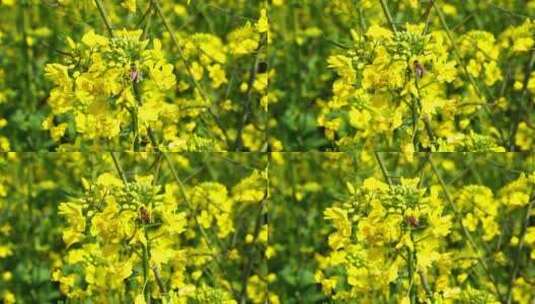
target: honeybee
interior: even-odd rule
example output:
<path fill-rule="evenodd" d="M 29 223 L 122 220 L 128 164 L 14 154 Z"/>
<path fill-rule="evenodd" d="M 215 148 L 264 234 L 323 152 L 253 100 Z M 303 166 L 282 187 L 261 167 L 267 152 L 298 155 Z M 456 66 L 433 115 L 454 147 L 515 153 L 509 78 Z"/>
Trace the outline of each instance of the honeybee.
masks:
<path fill-rule="evenodd" d="M 420 79 L 425 75 L 426 71 L 423 65 L 417 60 L 416 59 L 413 63 L 413 67 L 417 78 Z"/>
<path fill-rule="evenodd" d="M 415 216 L 411 215 L 405 218 L 405 220 L 411 227 L 415 228 L 419 226 L 419 221 Z"/>
<path fill-rule="evenodd" d="M 139 71 L 134 63 L 132 63 L 130 67 L 130 74 L 129 72 L 130 80 L 134 83 L 138 83 L 141 79 L 142 76 L 140 71 Z"/>
<path fill-rule="evenodd" d="M 150 223 L 151 219 L 149 211 L 143 206 L 142 205 L 139 209 L 139 213 L 138 217 L 142 224 L 146 224 Z"/>

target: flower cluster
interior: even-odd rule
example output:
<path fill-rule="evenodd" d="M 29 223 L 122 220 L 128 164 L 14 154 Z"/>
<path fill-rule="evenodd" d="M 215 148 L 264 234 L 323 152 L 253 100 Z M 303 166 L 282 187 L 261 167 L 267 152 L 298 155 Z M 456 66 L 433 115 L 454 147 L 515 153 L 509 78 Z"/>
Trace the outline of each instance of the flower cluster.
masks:
<path fill-rule="evenodd" d="M 267 226 L 263 225 L 244 235 L 243 227 L 236 227 L 235 219 L 253 212 L 266 199 L 265 176 L 257 170 L 230 189 L 218 182 L 203 182 L 191 187 L 184 185 L 181 180 L 160 186 L 152 175 L 136 175 L 131 182 L 112 173 L 102 173 L 92 181 L 82 179 L 83 194 L 59 205 L 58 212 L 67 222 L 61 234 L 67 249 L 62 259 L 57 262 L 51 278 L 59 283 L 62 294 L 76 301 L 116 299 L 123 302 L 148 303 L 155 299 L 170 303 L 235 303 L 241 291 L 252 303 L 262 303 L 267 296 L 267 289 L 260 272 L 251 272 L 246 283 L 229 274 L 238 271 L 237 265 L 249 263 L 246 252 L 257 246 L 256 254 L 262 255 L 262 248 L 267 241 Z M 236 239 L 243 234 L 241 243 Z"/>
<path fill-rule="evenodd" d="M 289 150 L 309 150 L 350 151 L 366 149 L 397 152 L 430 151 L 528 151 L 532 149 L 533 122 L 533 63 L 534 29 L 531 15 L 535 6 L 531 4 L 520 5 L 506 1 L 487 3 L 437 3 L 433 1 L 399 1 L 395 2 L 338 0 L 318 3 L 308 2 L 296 7 L 284 3 L 274 4 L 271 11 L 272 25 L 274 29 L 274 67 L 279 74 L 289 75 L 287 80 L 272 79 L 274 95 L 284 96 L 288 103 L 275 103 L 273 112 L 278 117 L 273 134 L 283 140 L 283 146 Z M 471 13 L 479 11 L 476 17 Z"/>
<path fill-rule="evenodd" d="M 167 151 L 223 151 L 229 149 L 241 149 L 260 150 L 265 144 L 264 128 L 268 103 L 268 77 L 275 73 L 266 67 L 266 54 L 269 41 L 269 26 L 266 8 L 260 6 L 257 20 L 247 20 L 244 24 L 229 31 L 225 36 L 203 31 L 193 33 L 172 31 L 160 38 L 150 38 L 148 23 L 144 29 L 132 30 L 110 30 L 106 36 L 89 29 L 78 42 L 66 37 L 67 49 L 61 50 L 62 58 L 61 63 L 48 63 L 44 69 L 44 76 L 54 84 L 47 99 L 51 112 L 42 122 L 42 128 L 48 131 L 55 150 L 66 151 L 92 149 L 142 151 L 158 150 Z M 184 6 L 178 5 L 173 8 L 181 19 L 188 14 Z M 130 12 L 136 12 L 135 2 L 125 1 L 122 5 Z M 169 20 L 162 16 L 165 27 L 170 32 Z M 159 5 L 153 13 L 158 17 L 162 9 Z M 237 65 L 253 66 L 252 68 L 234 69 Z"/>
<path fill-rule="evenodd" d="M 166 94 L 171 91 L 176 82 L 172 65 L 166 62 L 159 40 L 154 40 L 151 48 L 147 48 L 149 41 L 140 39 L 143 31 L 122 31 L 116 32 L 116 36 L 110 39 L 96 34 L 92 31 L 84 35 L 81 43 L 77 44 L 69 39 L 70 49 L 73 55 L 65 64 L 49 64 L 46 68 L 46 75 L 55 85 L 48 100 L 53 113 L 43 123 L 43 127 L 48 130 L 55 141 L 60 142 L 66 134 L 70 121 L 74 121 L 75 134 L 70 135 L 73 142 L 82 140 L 98 144 L 103 140 L 110 142 L 118 142 L 122 136 L 134 148 L 138 149 L 141 142 L 148 140 L 148 133 L 152 126 L 164 126 L 171 123 L 178 116 L 178 107 L 165 101 Z"/>
<path fill-rule="evenodd" d="M 530 296 L 526 289 L 528 285 L 523 277 L 512 277 L 515 281 L 510 283 L 507 276 L 500 276 L 496 269 L 503 267 L 515 268 L 517 249 L 520 243 L 517 234 L 521 234 L 531 251 L 531 259 L 535 258 L 532 237 L 533 229 L 525 227 L 522 220 L 513 229 L 513 235 L 502 230 L 508 225 L 508 218 L 522 213 L 517 211 L 527 208 L 533 198 L 531 191 L 535 185 L 535 173 L 528 176 L 523 174 L 495 193 L 489 188 L 482 185 L 468 185 L 457 190 L 453 196 L 438 183 L 423 187 L 420 179 L 401 179 L 399 184 L 387 184 L 372 177 L 357 185 L 347 183 L 348 199 L 324 210 L 324 217 L 334 228 L 328 239 L 330 250 L 326 255 L 317 255 L 318 269 L 315 274 L 316 281 L 321 284 L 323 292 L 334 300 L 372 302 L 379 297 L 395 299 L 400 303 L 411 303 L 428 301 L 437 302 L 500 303 L 508 287 L 513 299 L 520 303 L 529 302 Z M 486 274 L 476 277 L 473 273 L 480 266 Z M 493 250 L 494 246 L 498 246 L 500 250 Z M 509 237 L 509 244 L 503 242 Z"/>
<path fill-rule="evenodd" d="M 388 149 L 401 149 L 405 151 L 424 150 L 463 150 L 474 151 L 487 150 L 496 151 L 503 150 L 491 136 L 458 130 L 454 123 L 464 100 L 452 94 L 448 94 L 450 88 L 461 75 L 459 64 L 451 54 L 453 50 L 444 31 L 435 31 L 426 34 L 425 24 L 413 25 L 407 23 L 404 29 L 396 32 L 376 25 L 370 26 L 365 33 L 352 32 L 354 45 L 342 54 L 332 55 L 328 60 L 329 67 L 334 68 L 339 77 L 332 86 L 333 96 L 329 101 L 323 104 L 318 123 L 325 128 L 327 138 L 334 141 L 343 150 L 359 148 L 371 148 L 383 145 Z M 485 63 L 484 81 L 487 85 L 493 85 L 503 77 L 494 60 Z M 488 46 L 493 41 L 482 37 Z M 465 37 L 468 41 L 471 32 Z"/>

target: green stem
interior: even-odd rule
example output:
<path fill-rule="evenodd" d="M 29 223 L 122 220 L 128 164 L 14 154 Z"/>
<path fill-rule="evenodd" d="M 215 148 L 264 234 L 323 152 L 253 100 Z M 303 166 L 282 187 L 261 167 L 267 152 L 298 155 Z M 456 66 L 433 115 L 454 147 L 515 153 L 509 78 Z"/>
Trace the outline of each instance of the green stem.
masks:
<path fill-rule="evenodd" d="M 444 16 L 441 10 L 433 0 L 432 4 L 439 17 L 442 26 L 452 46 L 452 51 L 462 67 L 464 72 L 468 78 L 470 82 L 476 91 L 479 97 L 483 100 L 483 95 L 480 88 L 477 84 L 475 80 L 468 71 L 467 66 L 462 58 L 460 54 L 452 33 L 448 26 Z M 486 109 L 490 112 L 487 105 Z"/>
<path fill-rule="evenodd" d="M 184 55 L 183 50 L 176 37 L 175 34 L 170 25 L 162 10 L 158 0 L 150 0 L 153 6 L 161 20 L 166 30 L 169 34 L 173 43 L 177 49 L 177 52 L 181 61 L 182 61 L 185 67 L 186 71 L 204 103 L 210 105 L 207 108 L 210 115 L 211 115 L 219 129 L 223 132 L 224 140 L 228 146 L 230 143 L 228 135 L 226 130 L 220 120 L 218 116 L 212 111 L 211 107 L 212 101 L 208 97 L 202 88 L 193 75 L 192 69 L 189 64 Z"/>
<path fill-rule="evenodd" d="M 144 227 L 144 232 L 146 244 L 143 248 L 143 271 L 144 285 L 143 289 L 145 300 L 147 304 L 150 304 L 151 297 L 150 290 L 150 286 L 148 286 L 149 274 L 150 252 L 150 246 L 149 242 L 148 233 L 146 229 L 146 227 Z"/>
<path fill-rule="evenodd" d="M 138 110 L 139 108 L 142 104 L 142 97 L 138 81 L 134 80 L 132 85 L 135 101 L 136 99 L 136 104 L 134 108 L 133 108 L 131 112 L 134 131 L 134 151 L 138 152 L 140 148 L 139 127 Z"/>
<path fill-rule="evenodd" d="M 30 8 L 27 4 L 21 4 L 19 7 L 19 29 L 22 34 L 21 44 L 22 50 L 22 55 L 25 61 L 25 67 L 26 71 L 24 72 L 25 76 L 25 88 L 27 95 L 26 101 L 30 109 L 35 109 L 35 93 L 33 71 L 33 61 L 32 50 L 28 43 L 28 12 Z"/>
<path fill-rule="evenodd" d="M 431 15 L 432 17 L 431 10 L 433 8 L 433 4 L 434 0 L 430 0 L 429 6 L 428 6 L 424 15 L 426 20 L 425 22 L 425 26 L 423 31 L 423 35 L 426 35 L 428 32 L 431 21 Z"/>
<path fill-rule="evenodd" d="M 415 152 L 417 149 L 416 137 L 417 131 L 417 122 L 419 119 L 419 118 L 416 105 L 416 98 L 414 98 L 413 97 L 411 106 L 412 118 L 412 132 L 411 141 Z"/>
<path fill-rule="evenodd" d="M 95 0 L 95 3 L 103 20 L 108 31 L 110 37 L 114 37 L 113 30 L 111 24 L 111 23 L 108 18 L 108 16 L 102 3 L 101 0 Z"/>
<path fill-rule="evenodd" d="M 385 15 L 390 26 L 394 33 L 398 32 L 394 22 L 391 14 L 387 5 L 386 0 L 380 0 L 380 2 L 383 12 Z"/>
<path fill-rule="evenodd" d="M 512 290 L 517 277 L 519 272 L 520 264 L 521 253 L 524 246 L 526 232 L 529 225 L 529 219 L 531 214 L 531 210 L 533 209 L 535 202 L 535 197 L 531 197 L 531 200 L 527 208 L 525 216 L 523 225 L 521 229 L 517 251 L 515 256 L 512 275 L 509 284 L 506 298 L 507 300 L 507 304 L 510 304 L 512 300 Z"/>
<path fill-rule="evenodd" d="M 417 264 L 418 266 L 417 258 L 417 254 L 416 247 L 414 247 L 411 251 L 408 247 L 409 256 L 410 254 L 409 263 L 410 286 L 409 294 L 410 292 L 410 299 L 411 303 L 418 303 L 417 298 L 417 291 L 415 287 L 414 286 L 415 277 L 415 273 L 419 273 L 421 276 L 422 272 L 417 271 Z M 415 241 L 412 228 L 408 228 L 411 230 L 409 232 L 411 241 L 413 245 L 414 246 Z"/>
<path fill-rule="evenodd" d="M 423 270 L 419 270 L 418 273 L 420 277 L 420 279 L 424 288 L 424 290 L 428 298 L 431 299 L 433 298 L 433 294 L 431 291 L 427 277 L 424 271 Z"/>
<path fill-rule="evenodd" d="M 239 125 L 236 137 L 234 144 L 234 151 L 240 151 L 242 147 L 242 141 L 241 137 L 242 135 L 243 129 L 247 121 L 251 111 L 251 106 L 252 88 L 255 80 L 257 76 L 256 69 L 259 59 L 260 50 L 262 49 L 265 39 L 262 39 L 255 50 L 256 54 L 254 59 L 250 68 L 249 75 L 250 75 L 247 84 L 247 89 L 246 93 L 247 98 L 244 107 L 242 118 Z"/>
<path fill-rule="evenodd" d="M 455 205 L 448 189 L 437 168 L 432 159 L 431 152 L 428 155 L 428 161 L 431 166 L 432 170 L 434 174 L 437 178 L 445 195 L 447 201 L 450 206 L 454 212 L 455 217 L 458 221 L 464 235 L 468 243 L 471 248 L 476 254 L 477 258 L 486 274 L 493 285 L 495 289 L 497 295 L 503 302 L 503 296 L 500 291 L 496 281 L 493 276 L 488 265 L 481 255 L 480 250 L 473 239 L 471 235 L 467 229 L 464 225 L 462 221 L 462 216 L 460 212 Z"/>
<path fill-rule="evenodd" d="M 429 117 L 425 115 L 426 114 L 422 115 L 423 106 L 420 97 L 421 96 L 420 92 L 420 88 L 418 78 L 416 74 L 415 80 L 415 84 L 418 96 L 416 100 L 419 110 L 418 120 L 421 116 L 422 118 L 426 132 L 432 144 L 433 143 L 435 142 L 435 137 L 431 124 Z"/>
<path fill-rule="evenodd" d="M 379 165 L 383 175 L 389 186 L 392 187 L 393 184 L 391 179 L 388 173 L 385 165 L 383 160 L 382 159 L 379 154 L 379 152 L 375 152 L 375 156 Z"/>
<path fill-rule="evenodd" d="M 247 255 L 248 259 L 247 264 L 246 264 L 242 273 L 242 278 L 241 282 L 242 288 L 240 296 L 240 303 L 243 304 L 247 303 L 247 298 L 248 280 L 251 274 L 253 267 L 254 262 L 259 259 L 253 257 L 258 253 L 255 246 L 261 229 L 264 224 L 263 222 L 265 210 L 265 206 L 268 200 L 268 193 L 267 188 L 264 196 L 259 204 L 259 207 L 254 226 L 253 239 Z"/>
<path fill-rule="evenodd" d="M 167 153 L 160 151 L 161 155 L 163 156 L 169 167 L 176 182 L 178 183 L 180 192 L 188 208 L 191 213 L 196 226 L 198 227 L 202 237 L 204 238 L 208 247 L 212 251 L 213 249 L 212 242 L 203 226 L 199 223 L 196 215 L 195 214 L 195 209 L 190 201 L 186 191 L 184 183 L 180 177 L 175 169 L 173 164 Z M 223 274 L 226 275 L 226 272 L 221 263 L 219 256 L 214 259 L 216 265 Z M 223 247 L 220 240 L 217 238 L 215 239 L 221 249 Z M 231 285 L 230 290 L 236 297 L 238 295 Z M 153 145 L 158 145 L 154 141 L 154 137 L 150 137 L 151 141 L 153 141 Z"/>
<path fill-rule="evenodd" d="M 161 281 L 161 276 L 159 271 L 156 265 L 155 264 L 152 268 L 154 276 L 161 293 L 164 294 L 166 294 L 166 290 L 165 285 L 164 286 L 162 279 Z"/>
<path fill-rule="evenodd" d="M 533 70 L 533 66 L 535 63 L 535 49 L 532 50 L 530 58 L 525 67 L 524 74 L 522 93 L 521 97 L 520 106 L 526 104 L 529 108 L 530 102 L 530 98 L 526 98 L 529 92 L 528 87 L 528 83 Z M 514 121 L 512 124 L 511 131 L 509 135 L 508 142 L 509 147 L 510 151 L 514 152 L 516 147 L 515 146 L 515 142 L 516 134 L 518 130 L 518 126 L 522 118 L 520 114 L 517 111 L 512 117 Z M 525 109 L 525 113 L 531 113 L 529 109 Z"/>
<path fill-rule="evenodd" d="M 412 251 L 408 248 L 407 249 L 408 258 L 407 262 L 408 266 L 409 284 L 409 288 L 408 292 L 410 301 L 411 304 L 415 304 L 416 302 L 416 297 L 415 288 L 413 287 L 414 283 L 414 274 L 413 265 L 414 261 L 413 257 L 414 255 Z"/>
<path fill-rule="evenodd" d="M 142 21 L 146 23 L 144 24 L 143 29 L 143 33 L 141 37 L 141 40 L 143 40 L 147 39 L 148 35 L 148 32 L 151 25 L 152 18 L 151 18 L 153 14 L 153 7 L 152 3 L 149 3 L 149 6 L 146 12 L 143 17 Z"/>
<path fill-rule="evenodd" d="M 125 174 L 119 162 L 118 161 L 116 156 L 114 152 L 110 152 L 110 154 L 112 158 L 116 169 L 121 179 L 125 186 L 126 187 L 128 186 L 128 182 L 126 178 Z"/>

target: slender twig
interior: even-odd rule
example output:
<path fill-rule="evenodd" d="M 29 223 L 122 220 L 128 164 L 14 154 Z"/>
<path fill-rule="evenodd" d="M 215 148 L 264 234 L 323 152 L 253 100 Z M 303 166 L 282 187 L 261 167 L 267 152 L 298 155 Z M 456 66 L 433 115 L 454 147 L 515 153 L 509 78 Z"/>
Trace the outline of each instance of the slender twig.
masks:
<path fill-rule="evenodd" d="M 428 298 L 432 299 L 433 298 L 433 294 L 430 287 L 427 277 L 424 271 L 423 270 L 419 270 L 418 273 L 420 277 L 420 279 L 424 288 L 424 290 Z"/>
<path fill-rule="evenodd" d="M 407 291 L 410 301 L 411 304 L 415 304 L 416 302 L 416 290 L 417 289 L 413 288 L 414 284 L 414 273 L 413 264 L 415 264 L 416 254 L 415 250 L 411 250 L 408 246 L 406 249 L 407 253 L 407 257 L 408 275 L 409 282 L 408 291 Z M 410 233 L 411 241 L 412 239 L 412 232 L 408 232 Z"/>
<path fill-rule="evenodd" d="M 394 22 L 391 14 L 387 5 L 386 0 L 380 0 L 380 2 L 383 12 L 384 13 L 391 28 L 394 32 L 397 32 L 397 29 Z"/>
<path fill-rule="evenodd" d="M 150 245 L 147 228 L 145 225 L 144 229 L 144 233 L 146 241 L 146 244 L 142 246 L 143 253 L 142 256 L 143 264 L 142 262 L 143 272 L 143 279 L 144 283 L 143 292 L 146 303 L 150 303 L 151 301 L 150 286 L 148 289 L 147 286 L 149 279 L 150 250 Z M 125 187 L 129 186 L 123 170 L 114 152 L 109 152 L 113 160 L 115 167 L 125 186 Z"/>
<path fill-rule="evenodd" d="M 384 163 L 384 162 L 381 157 L 380 158 L 379 152 L 375 152 L 375 156 L 379 165 L 383 175 L 389 186 L 392 187 L 393 184 L 390 176 L 389 175 Z"/>
<path fill-rule="evenodd" d="M 518 18 L 529 19 L 533 19 L 534 17 L 528 15 L 520 14 L 516 12 L 511 11 L 499 6 L 492 3 L 489 3 L 489 6 L 505 13 Z"/>
<path fill-rule="evenodd" d="M 428 32 L 431 21 L 431 15 L 432 17 L 431 10 L 433 7 L 433 0 L 430 0 L 429 5 L 426 10 L 424 14 L 425 21 L 426 19 L 425 26 L 423 32 L 423 33 L 425 36 Z"/>
<path fill-rule="evenodd" d="M 116 169 L 121 179 L 125 186 L 128 186 L 128 182 L 126 178 L 125 174 L 119 162 L 118 161 L 116 156 L 114 152 L 110 152 L 110 154 L 112 158 Z"/>
<path fill-rule="evenodd" d="M 19 7 L 18 28 L 22 33 L 21 45 L 22 49 L 22 55 L 26 63 L 25 68 L 26 70 L 24 74 L 25 78 L 25 83 L 27 95 L 25 93 L 26 101 L 30 109 L 35 109 L 36 104 L 34 100 L 35 95 L 35 81 L 33 76 L 34 68 L 34 61 L 32 58 L 32 49 L 28 42 L 28 21 L 31 16 L 28 12 L 30 6 L 21 4 Z"/>
<path fill-rule="evenodd" d="M 147 8 L 143 14 L 141 18 L 138 22 L 136 27 L 138 27 L 138 28 L 142 25 L 145 20 L 146 17 L 151 13 L 152 9 L 152 3 L 149 3 L 148 7 Z"/>
<path fill-rule="evenodd" d="M 187 192 L 184 184 L 182 180 L 179 176 L 175 169 L 173 164 L 167 153 L 163 152 L 161 152 L 168 165 L 176 182 L 178 183 L 180 192 L 183 198 L 191 212 L 194 212 L 195 210 L 187 194 Z M 201 232 L 201 233 L 205 238 L 209 246 L 211 245 L 211 242 L 206 232 L 202 226 L 197 221 L 197 217 L 194 217 L 194 219 Z M 219 239 L 215 240 L 219 241 Z"/>
<path fill-rule="evenodd" d="M 169 34 L 173 43 L 177 49 L 178 56 L 183 63 L 185 67 L 186 71 L 190 78 L 194 86 L 197 90 L 200 96 L 205 103 L 211 105 L 211 101 L 206 94 L 198 82 L 193 75 L 193 73 L 188 61 L 186 59 L 182 47 L 178 41 L 173 30 L 170 25 L 162 10 L 158 0 L 150 0 L 153 6 L 161 20 L 165 28 Z M 209 113 L 212 117 L 225 138 L 225 142 L 229 143 L 229 138 L 226 130 L 220 120 L 211 109 L 212 108 L 207 108 Z"/>
<path fill-rule="evenodd" d="M 99 0 L 95 0 L 95 4 L 97 5 L 99 11 L 108 31 L 109 36 L 113 38 L 114 36 L 112 26 L 110 21 L 109 21 L 107 13 L 101 1 Z M 139 149 L 138 126 L 138 122 L 136 109 L 128 109 L 128 110 L 132 117 L 134 130 L 134 144 L 133 142 L 134 151 L 138 151 Z M 140 95 L 138 87 L 136 82 L 133 82 L 133 89 L 135 97 L 139 104 L 141 104 Z M 112 153 L 114 160 L 115 162 L 115 157 Z"/>
<path fill-rule="evenodd" d="M 455 24 L 451 30 L 453 32 L 457 32 L 458 30 L 459 29 L 471 19 L 474 17 L 473 14 L 470 14 L 458 23 L 456 25 Z"/>
<path fill-rule="evenodd" d="M 504 299 L 495 280 L 487 264 L 483 258 L 479 253 L 479 250 L 472 237 L 470 233 L 465 226 L 462 221 L 462 216 L 460 212 L 454 203 L 451 195 L 434 162 L 433 163 L 431 152 L 428 155 L 428 161 L 431 166 L 432 170 L 434 174 L 437 178 L 445 195 L 447 201 L 450 206 L 454 212 L 455 216 L 459 223 L 468 243 L 472 250 L 474 250 L 480 263 L 482 267 L 486 273 L 489 279 L 492 283 L 499 298 Z"/>
<path fill-rule="evenodd" d="M 149 3 L 149 8 L 148 6 L 147 12 L 148 18 L 147 16 L 145 24 L 143 28 L 143 32 L 141 38 L 143 40 L 147 38 L 150 26 L 151 26 L 152 7 L 152 3 Z M 144 20 L 145 22 L 145 19 Z"/>
<path fill-rule="evenodd" d="M 253 269 L 253 264 L 255 260 L 252 256 L 254 253 L 251 248 L 251 256 L 249 256 L 247 264 L 244 269 L 242 276 L 242 288 L 240 296 L 240 303 L 243 304 L 247 303 L 247 298 L 248 280 L 251 273 Z M 264 207 L 267 200 L 267 190 L 260 204 L 257 215 L 255 219 L 255 223 L 253 235 L 253 240 L 252 245 L 255 244 L 263 224 L 262 222 L 264 211 Z"/>
<path fill-rule="evenodd" d="M 144 286 L 143 291 L 146 303 L 150 303 L 151 300 L 150 287 L 148 289 L 147 286 L 149 279 L 150 253 L 149 248 L 149 242 L 148 233 L 146 228 L 145 226 L 144 232 L 146 243 L 146 245 L 143 245 L 143 272 Z"/>
<path fill-rule="evenodd" d="M 435 142 L 435 136 L 432 128 L 430 118 L 429 120 L 429 115 L 422 115 L 423 117 L 422 118 L 426 132 L 432 144 L 433 143 Z M 415 74 L 415 84 L 417 92 L 418 95 L 416 99 L 420 111 L 419 115 L 423 111 L 423 107 L 422 103 L 420 99 L 420 93 L 419 76 Z M 418 114 L 417 119 L 421 118 Z"/>
<path fill-rule="evenodd" d="M 199 222 L 197 218 L 194 214 L 195 210 L 187 194 L 184 183 L 178 174 L 169 156 L 165 152 L 159 151 L 164 158 L 167 163 L 176 182 L 178 183 L 180 192 L 188 208 L 193 215 L 192 216 L 196 226 L 199 228 L 202 237 L 204 238 L 209 249 L 212 251 L 212 243 L 205 230 Z M 214 261 L 217 266 L 224 275 L 226 275 L 226 272 L 223 267 L 219 258 L 215 258 Z M 233 286 L 229 286 L 230 290 L 236 298 L 237 294 Z M 220 243 L 219 239 L 215 238 L 221 248 L 223 248 L 222 244 Z"/>
<path fill-rule="evenodd" d="M 509 284 L 507 294 L 507 304 L 510 304 L 512 300 L 512 290 L 515 282 L 518 275 L 520 264 L 521 253 L 523 249 L 525 241 L 525 237 L 527 229 L 529 225 L 529 221 L 531 213 L 535 203 L 535 198 L 531 198 L 531 200 L 527 208 L 525 216 L 523 225 L 520 233 L 518 246 L 516 254 L 514 261 L 513 270 Z"/>
<path fill-rule="evenodd" d="M 535 49 L 532 50 L 530 58 L 525 67 L 524 72 L 523 86 L 522 91 L 521 100 L 523 103 L 528 95 L 529 90 L 528 89 L 528 83 L 533 71 L 533 66 L 535 63 Z M 517 121 L 511 124 L 511 131 L 509 137 L 509 146 L 511 151 L 514 151 L 515 147 L 515 139 L 518 128 L 520 115 L 516 112 L 513 118 Z M 529 99 L 527 99 L 526 103 L 529 103 Z M 526 111 L 526 113 L 530 113 L 530 111 Z"/>
<path fill-rule="evenodd" d="M 239 125 L 237 135 L 234 144 L 234 150 L 238 152 L 241 148 L 242 141 L 241 136 L 244 126 L 247 121 L 250 114 L 251 104 L 252 91 L 252 87 L 257 76 L 257 66 L 259 58 L 260 51 L 263 46 L 264 38 L 258 45 L 256 51 L 255 49 L 256 54 L 249 72 L 249 78 L 247 84 L 247 89 L 246 93 L 247 99 L 245 103 L 245 107 L 242 118 Z"/>
<path fill-rule="evenodd" d="M 255 244 L 263 224 L 268 224 L 263 222 L 265 210 L 265 206 L 269 201 L 269 192 L 270 185 L 268 176 L 266 180 L 266 188 L 263 197 L 259 203 L 259 207 L 255 221 L 254 228 L 252 245 Z M 248 261 L 244 268 L 242 275 L 242 288 L 240 296 L 240 303 L 243 304 L 247 303 L 247 298 L 248 280 L 251 273 L 253 269 L 253 264 L 256 259 L 253 259 L 252 256 L 255 252 L 253 252 L 253 246 L 249 252 L 250 253 Z M 271 154 L 268 154 L 267 172 L 269 172 L 270 165 L 271 161 Z"/>
<path fill-rule="evenodd" d="M 102 3 L 101 0 L 95 0 L 95 3 L 98 9 L 103 20 L 108 31 L 110 37 L 114 37 L 113 31 L 111 23 L 108 18 L 108 16 Z"/>
<path fill-rule="evenodd" d="M 482 99 L 482 93 L 480 88 L 477 84 L 475 80 L 469 72 L 467 66 L 458 51 L 458 48 L 452 33 L 449 27 L 441 10 L 433 0 L 432 4 L 439 17 L 442 26 L 452 46 L 453 53 L 459 62 L 465 74 L 481 99 Z M 485 107 L 487 110 L 489 108 Z"/>
<path fill-rule="evenodd" d="M 161 293 L 164 294 L 166 293 L 166 289 L 161 278 L 161 276 L 159 270 L 156 265 L 153 265 L 152 269 L 155 277 L 156 281 Z"/>

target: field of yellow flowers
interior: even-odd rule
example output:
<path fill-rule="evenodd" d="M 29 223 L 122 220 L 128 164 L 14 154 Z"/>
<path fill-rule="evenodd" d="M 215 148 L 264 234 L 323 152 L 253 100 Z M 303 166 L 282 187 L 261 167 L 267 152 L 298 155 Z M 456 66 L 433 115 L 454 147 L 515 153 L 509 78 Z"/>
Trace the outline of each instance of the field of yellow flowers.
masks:
<path fill-rule="evenodd" d="M 535 1 L 527 0 L 0 0 L 0 303 L 267 304 L 349 303 L 390 304 L 535 304 Z"/>

